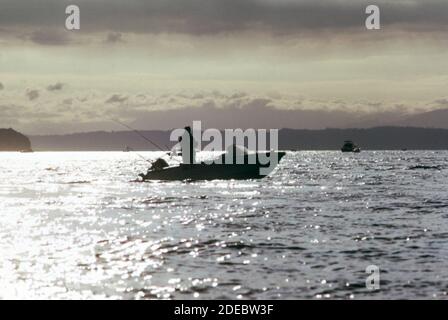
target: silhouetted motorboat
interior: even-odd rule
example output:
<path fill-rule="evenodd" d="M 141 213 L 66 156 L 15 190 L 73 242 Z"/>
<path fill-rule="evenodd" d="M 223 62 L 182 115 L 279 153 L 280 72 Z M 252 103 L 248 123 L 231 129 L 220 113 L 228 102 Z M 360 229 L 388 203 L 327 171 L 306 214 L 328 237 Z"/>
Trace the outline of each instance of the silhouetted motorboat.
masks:
<path fill-rule="evenodd" d="M 349 140 L 347 140 L 346 142 L 345 140 L 343 147 L 341 149 L 342 152 L 350 152 L 359 153 L 361 151 L 359 147 L 356 144 Z"/>
<path fill-rule="evenodd" d="M 145 174 L 139 174 L 143 181 L 150 180 L 229 180 L 233 179 L 237 180 L 246 179 L 260 179 L 266 176 L 260 173 L 260 168 L 268 168 L 270 164 L 264 164 L 259 161 L 259 153 L 253 155 L 257 157 L 255 163 L 251 164 L 246 161 L 242 164 L 208 164 L 204 163 L 196 164 L 183 164 L 176 166 L 168 167 L 157 170 L 158 169 L 151 169 Z M 285 155 L 285 152 L 268 152 L 264 155 L 268 158 L 272 156 L 278 158 L 277 165 Z M 244 160 L 247 160 L 251 155 L 246 155 Z"/>

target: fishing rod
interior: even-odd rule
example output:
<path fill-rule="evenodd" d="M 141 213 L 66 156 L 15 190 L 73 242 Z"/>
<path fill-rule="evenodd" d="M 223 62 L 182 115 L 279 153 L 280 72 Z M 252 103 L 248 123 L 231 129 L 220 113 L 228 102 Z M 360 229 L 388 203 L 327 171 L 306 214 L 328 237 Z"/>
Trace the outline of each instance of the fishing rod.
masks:
<path fill-rule="evenodd" d="M 128 146 L 127 148 L 132 151 L 139 156 L 139 157 L 147 162 L 152 163 L 150 164 L 154 163 L 148 159 L 147 159 L 143 156 L 137 152 L 132 148 L 131 148 Z"/>
<path fill-rule="evenodd" d="M 115 119 L 110 119 L 110 120 L 127 128 L 131 130 L 137 134 L 145 140 L 150 143 L 154 146 L 161 151 L 166 151 L 157 144 L 146 137 L 141 133 L 137 130 Z M 169 149 L 165 144 L 165 148 L 169 150 Z"/>

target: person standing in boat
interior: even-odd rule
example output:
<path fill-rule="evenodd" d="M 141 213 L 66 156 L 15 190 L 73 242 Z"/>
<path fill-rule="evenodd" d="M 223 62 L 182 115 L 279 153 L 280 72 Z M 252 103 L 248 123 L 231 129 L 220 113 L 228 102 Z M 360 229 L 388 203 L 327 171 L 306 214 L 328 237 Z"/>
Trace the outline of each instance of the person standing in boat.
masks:
<path fill-rule="evenodd" d="M 193 137 L 193 135 L 192 130 L 190 126 L 188 126 L 184 128 L 185 132 L 184 133 L 179 139 L 180 145 L 181 143 L 182 159 L 184 164 L 195 164 L 196 162 L 196 152 L 195 147 L 197 144 Z"/>

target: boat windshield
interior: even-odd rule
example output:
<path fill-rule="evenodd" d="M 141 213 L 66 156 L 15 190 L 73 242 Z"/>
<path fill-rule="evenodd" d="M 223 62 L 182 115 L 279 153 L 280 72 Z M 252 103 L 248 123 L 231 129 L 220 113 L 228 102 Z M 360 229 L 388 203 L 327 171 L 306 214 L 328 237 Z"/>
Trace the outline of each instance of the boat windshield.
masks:
<path fill-rule="evenodd" d="M 239 146 L 239 145 L 234 144 L 227 147 L 226 152 L 227 153 L 231 153 L 233 149 L 233 153 L 236 155 L 247 155 L 249 153 L 247 149 L 243 146 Z"/>

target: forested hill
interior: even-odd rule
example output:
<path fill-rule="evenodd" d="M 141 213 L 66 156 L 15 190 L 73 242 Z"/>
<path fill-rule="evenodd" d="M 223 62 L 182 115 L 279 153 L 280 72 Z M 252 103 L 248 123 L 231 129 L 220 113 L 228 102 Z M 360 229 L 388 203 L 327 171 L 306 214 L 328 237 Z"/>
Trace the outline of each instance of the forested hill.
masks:
<path fill-rule="evenodd" d="M 29 138 L 24 135 L 10 128 L 11 129 L 0 129 L 0 151 L 31 151 L 31 144 Z"/>
<path fill-rule="evenodd" d="M 386 150 L 415 149 L 419 150 L 432 149 L 448 149 L 448 129 L 417 128 L 407 127 L 377 127 L 365 129 L 333 129 L 315 130 L 283 129 L 279 130 L 279 149 L 290 150 L 339 150 L 345 140 L 352 140 L 364 150 Z M 157 150 L 149 143 L 133 131 L 120 131 L 116 132 L 97 132 L 79 133 L 67 135 L 30 136 L 34 150 L 53 151 L 116 151 L 123 150 L 127 147 L 136 150 Z M 161 146 L 169 148 L 175 144 L 169 140 L 171 131 L 139 131 L 146 137 Z M 28 144 L 20 145 L 21 149 Z"/>

